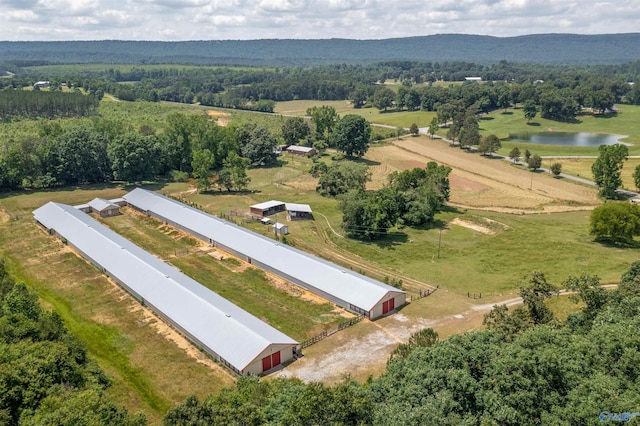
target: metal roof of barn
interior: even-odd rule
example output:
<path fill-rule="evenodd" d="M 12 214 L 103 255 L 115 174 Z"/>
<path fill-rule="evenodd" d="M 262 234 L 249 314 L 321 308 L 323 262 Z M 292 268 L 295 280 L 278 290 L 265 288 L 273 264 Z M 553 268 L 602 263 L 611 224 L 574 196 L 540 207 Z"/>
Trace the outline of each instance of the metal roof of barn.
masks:
<path fill-rule="evenodd" d="M 268 238 L 159 194 L 139 188 L 137 188 L 124 196 L 128 203 L 144 211 L 148 211 L 213 240 L 287 275 L 357 307 L 369 311 L 381 301 L 389 292 L 404 293 L 403 291 L 349 270 Z"/>
<path fill-rule="evenodd" d="M 266 210 L 270 208 L 280 206 L 285 204 L 284 202 L 275 200 L 271 200 L 269 201 L 257 204 L 250 206 L 250 208 L 254 208 L 264 210 Z"/>
<path fill-rule="evenodd" d="M 106 210 L 115 208 L 119 208 L 120 207 L 116 204 L 110 201 L 100 198 L 96 198 L 92 200 L 87 204 L 92 208 L 92 209 L 98 212 L 101 212 Z"/>
<path fill-rule="evenodd" d="M 295 145 L 291 145 L 286 148 L 288 152 L 289 151 L 294 151 L 308 153 L 315 149 L 311 147 L 299 146 Z"/>
<path fill-rule="evenodd" d="M 154 307 L 240 371 L 247 366 L 271 344 L 284 344 L 297 345 L 296 341 L 208 289 L 170 265 L 157 258 L 101 224 L 88 215 L 70 206 L 50 202 L 34 211 L 35 219 L 49 229 L 53 229 L 71 244 L 141 296 L 149 305 Z"/>
<path fill-rule="evenodd" d="M 286 203 L 285 204 L 285 210 L 290 211 L 312 213 L 312 211 L 310 205 L 306 204 Z"/>

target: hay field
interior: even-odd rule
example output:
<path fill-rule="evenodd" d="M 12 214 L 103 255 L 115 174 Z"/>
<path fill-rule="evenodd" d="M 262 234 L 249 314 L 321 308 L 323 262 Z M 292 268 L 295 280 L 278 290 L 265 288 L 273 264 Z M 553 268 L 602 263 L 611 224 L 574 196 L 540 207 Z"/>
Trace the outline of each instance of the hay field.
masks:
<path fill-rule="evenodd" d="M 430 160 L 450 166 L 452 170 L 450 177 L 451 191 L 451 204 L 461 207 L 516 213 L 539 212 L 558 212 L 590 209 L 599 205 L 596 189 L 561 179 L 556 179 L 543 172 L 533 173 L 502 160 L 487 158 L 450 147 L 448 143 L 424 137 L 411 137 L 393 141 L 386 145 L 372 147 L 367 154 L 366 158 L 378 164 L 371 167 L 372 173 L 371 189 L 379 188 L 387 181 L 387 177 L 391 172 L 416 167 L 424 167 Z"/>

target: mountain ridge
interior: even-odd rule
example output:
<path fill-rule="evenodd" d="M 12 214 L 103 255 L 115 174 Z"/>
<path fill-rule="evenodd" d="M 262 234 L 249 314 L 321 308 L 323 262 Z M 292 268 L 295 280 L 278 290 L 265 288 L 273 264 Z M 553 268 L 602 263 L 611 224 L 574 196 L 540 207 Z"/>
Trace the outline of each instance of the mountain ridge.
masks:
<path fill-rule="evenodd" d="M 580 65 L 613 64 L 640 60 L 640 33 L 603 34 L 593 35 L 550 33 L 504 37 L 458 34 L 443 34 L 383 39 L 267 39 L 245 40 L 143 41 L 113 40 L 59 41 L 0 41 L 0 57 L 4 61 L 40 61 L 48 63 L 172 63 L 207 65 L 240 65 L 271 66 L 345 64 L 365 64 L 387 60 L 444 61 L 462 61 L 490 64 L 502 61 L 563 65 Z"/>

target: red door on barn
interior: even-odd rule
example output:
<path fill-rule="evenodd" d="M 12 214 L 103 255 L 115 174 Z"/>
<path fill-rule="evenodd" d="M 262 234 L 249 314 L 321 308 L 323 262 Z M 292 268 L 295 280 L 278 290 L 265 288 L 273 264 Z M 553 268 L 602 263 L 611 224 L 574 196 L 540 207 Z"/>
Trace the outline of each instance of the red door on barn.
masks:
<path fill-rule="evenodd" d="M 395 309 L 395 299 L 391 298 L 393 299 L 383 302 L 382 309 L 382 314 L 384 315 Z"/>
<path fill-rule="evenodd" d="M 262 361 L 262 370 L 263 372 L 271 369 L 272 365 L 271 360 L 271 355 L 268 356 L 263 358 Z"/>
<path fill-rule="evenodd" d="M 281 356 L 280 351 L 279 351 L 275 353 L 267 356 L 262 359 L 262 371 L 264 372 L 269 370 L 274 367 L 280 365 L 281 361 Z"/>

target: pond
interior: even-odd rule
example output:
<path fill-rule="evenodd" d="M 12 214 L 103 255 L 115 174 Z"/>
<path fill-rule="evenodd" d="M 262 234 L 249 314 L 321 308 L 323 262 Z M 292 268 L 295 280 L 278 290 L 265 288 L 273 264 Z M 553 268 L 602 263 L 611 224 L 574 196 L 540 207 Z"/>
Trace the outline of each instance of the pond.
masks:
<path fill-rule="evenodd" d="M 618 141 L 627 136 L 623 135 L 603 134 L 583 132 L 543 132 L 541 133 L 526 133 L 510 134 L 508 140 L 512 142 L 522 142 L 536 144 L 572 146 L 588 146 L 611 145 L 618 143 L 625 143 Z"/>

